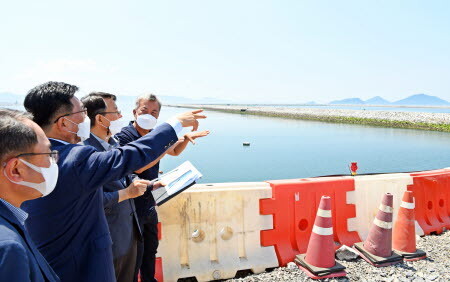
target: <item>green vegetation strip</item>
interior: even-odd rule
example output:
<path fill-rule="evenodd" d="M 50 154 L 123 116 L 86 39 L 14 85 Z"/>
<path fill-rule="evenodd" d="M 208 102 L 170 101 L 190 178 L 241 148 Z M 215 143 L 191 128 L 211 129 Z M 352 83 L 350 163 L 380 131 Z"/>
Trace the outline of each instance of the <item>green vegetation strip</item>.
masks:
<path fill-rule="evenodd" d="M 243 115 L 252 115 L 283 118 L 318 121 L 324 122 L 354 124 L 375 126 L 384 127 L 425 130 L 446 132 L 450 132 L 450 124 L 440 124 L 417 122 L 401 121 L 382 119 L 362 118 L 338 116 L 325 116 L 308 114 L 294 113 L 283 113 L 260 111 L 254 111 L 250 109 L 243 111 L 236 109 L 222 109 L 203 107 L 204 109 L 229 113 L 235 113 Z M 193 108 L 197 108 L 199 107 L 185 106 L 176 106 L 174 107 Z"/>

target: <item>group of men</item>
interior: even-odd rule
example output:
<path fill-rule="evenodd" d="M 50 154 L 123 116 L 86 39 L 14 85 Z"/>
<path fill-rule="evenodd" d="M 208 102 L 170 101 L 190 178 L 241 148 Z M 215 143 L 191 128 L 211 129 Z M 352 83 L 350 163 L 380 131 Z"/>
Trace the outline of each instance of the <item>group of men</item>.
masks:
<path fill-rule="evenodd" d="M 136 281 L 140 271 L 141 281 L 155 281 L 155 257 L 158 245 L 157 227 L 158 219 L 151 191 L 164 184 L 153 180 L 158 177 L 159 161 L 165 154 L 179 155 L 194 139 L 208 135 L 208 131 L 197 132 L 199 119 L 207 118 L 198 109 L 175 116 L 155 127 L 162 103 L 152 94 L 138 96 L 133 114 L 135 119 L 125 126 L 121 123 L 122 114 L 116 105 L 116 95 L 96 91 L 79 100 L 74 94 L 79 90 L 76 86 L 60 82 L 48 82 L 31 89 L 23 102 L 27 113 L 0 108 L 0 277 L 6 281 Z M 184 127 L 193 127 L 192 131 L 181 138 L 176 137 Z"/>

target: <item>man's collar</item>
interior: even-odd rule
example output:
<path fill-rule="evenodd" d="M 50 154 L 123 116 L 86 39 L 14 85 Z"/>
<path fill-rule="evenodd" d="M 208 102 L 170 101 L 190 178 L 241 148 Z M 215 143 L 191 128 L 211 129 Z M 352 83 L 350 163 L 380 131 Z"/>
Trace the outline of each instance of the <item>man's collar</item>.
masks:
<path fill-rule="evenodd" d="M 11 213 L 16 217 L 19 222 L 23 225 L 25 224 L 25 220 L 27 219 L 28 215 L 26 212 L 21 209 L 14 206 L 7 201 L 3 199 L 0 198 L 0 200 Z"/>
<path fill-rule="evenodd" d="M 69 143 L 69 142 L 58 139 L 52 138 L 47 138 L 50 140 L 56 141 L 61 143 L 65 145 L 70 144 L 72 143 Z"/>
<path fill-rule="evenodd" d="M 107 151 L 111 150 L 113 148 L 117 147 L 118 143 L 113 137 L 110 137 L 108 141 L 109 142 L 107 142 L 94 134 L 94 133 L 91 132 L 91 135 L 101 144 L 103 148 Z"/>

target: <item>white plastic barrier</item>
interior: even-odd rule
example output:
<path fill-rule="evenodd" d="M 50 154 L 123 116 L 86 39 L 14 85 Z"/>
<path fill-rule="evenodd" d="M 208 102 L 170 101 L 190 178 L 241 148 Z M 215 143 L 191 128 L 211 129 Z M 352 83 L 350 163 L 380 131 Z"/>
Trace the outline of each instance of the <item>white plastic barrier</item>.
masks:
<path fill-rule="evenodd" d="M 355 204 L 356 210 L 356 218 L 352 222 L 352 226 L 348 229 L 356 230 L 359 234 L 361 239 L 365 240 L 368 235 L 369 230 L 376 215 L 383 195 L 386 193 L 390 193 L 394 195 L 394 223 L 404 193 L 407 189 L 407 185 L 413 184 L 413 180 L 409 173 L 399 173 L 397 174 L 384 174 L 378 175 L 356 176 L 355 179 L 355 191 L 349 192 L 347 194 L 347 198 L 349 203 Z M 416 233 L 419 235 L 424 235 L 423 231 L 416 221 Z"/>
<path fill-rule="evenodd" d="M 162 265 L 164 281 L 176 281 L 180 278 L 191 277 L 196 277 L 198 281 L 231 278 L 235 276 L 237 271 L 250 269 L 255 273 L 264 272 L 266 268 L 277 267 L 278 263 L 274 247 L 260 247 L 260 230 L 273 229 L 273 220 L 271 215 L 259 215 L 259 199 L 272 197 L 272 192 L 269 184 L 261 182 L 256 183 L 229 183 L 202 185 L 197 185 L 187 190 L 158 208 L 159 218 L 161 225 L 161 238 L 157 256 L 162 258 Z"/>

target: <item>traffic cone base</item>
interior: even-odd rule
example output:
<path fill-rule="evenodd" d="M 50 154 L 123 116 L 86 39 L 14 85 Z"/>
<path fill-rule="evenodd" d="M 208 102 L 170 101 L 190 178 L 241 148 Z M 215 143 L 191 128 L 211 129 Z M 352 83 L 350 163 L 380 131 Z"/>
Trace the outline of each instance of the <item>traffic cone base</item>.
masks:
<path fill-rule="evenodd" d="M 416 249 L 416 252 L 412 253 L 403 252 L 396 250 L 394 251 L 397 253 L 402 256 L 405 261 L 415 261 L 423 259 L 427 257 L 426 253 L 422 250 L 418 249 Z"/>
<path fill-rule="evenodd" d="M 360 255 L 366 261 L 374 266 L 379 267 L 381 267 L 388 266 L 404 262 L 403 261 L 403 257 L 393 251 L 391 256 L 387 257 L 383 257 L 377 256 L 372 254 L 366 250 L 365 249 L 363 245 L 363 242 L 358 242 L 360 243 L 355 243 L 353 247 Z"/>
<path fill-rule="evenodd" d="M 345 267 L 337 262 L 336 263 L 334 267 L 328 268 L 322 268 L 314 266 L 306 262 L 305 259 L 306 254 L 302 254 L 296 256 L 295 262 L 301 270 L 302 269 L 310 278 L 315 279 L 322 279 L 347 276 L 346 275 L 348 274 L 344 271 Z"/>
<path fill-rule="evenodd" d="M 345 267 L 337 263 L 335 259 L 335 247 L 333 232 L 333 224 L 331 202 L 331 198 L 328 196 L 322 196 L 319 205 L 306 252 L 306 254 L 297 255 L 295 261 L 304 272 L 311 278 L 316 279 L 320 279 L 338 277 L 346 276 Z"/>
<path fill-rule="evenodd" d="M 398 213 L 398 218 L 394 226 L 393 233 L 393 243 L 392 245 L 394 250 L 401 255 L 402 255 L 405 261 L 414 261 L 422 259 L 426 257 L 426 253 L 424 251 L 416 249 L 415 214 L 415 203 L 412 191 L 405 191 L 402 200 Z"/>

